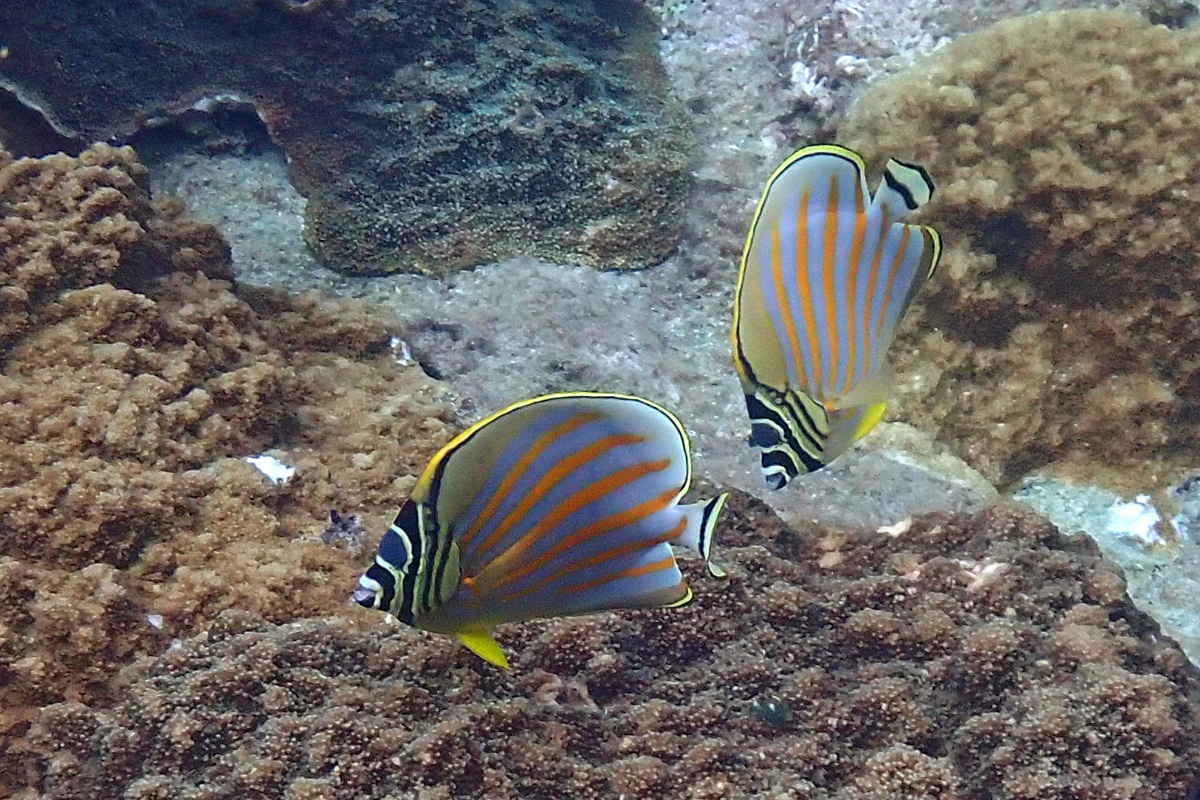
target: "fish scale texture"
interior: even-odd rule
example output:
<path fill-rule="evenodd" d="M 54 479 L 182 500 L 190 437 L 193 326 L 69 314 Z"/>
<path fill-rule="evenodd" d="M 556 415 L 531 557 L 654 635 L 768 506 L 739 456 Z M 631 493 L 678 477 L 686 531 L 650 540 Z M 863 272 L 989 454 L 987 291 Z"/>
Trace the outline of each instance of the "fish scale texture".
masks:
<path fill-rule="evenodd" d="M 697 602 L 684 609 L 531 623 L 502 630 L 500 640 L 515 656 L 513 672 L 494 670 L 450 641 L 402 627 L 317 619 L 276 627 L 240 610 L 224 613 L 206 633 L 128 671 L 126 695 L 107 713 L 69 702 L 46 708 L 23 742 L 27 771 L 39 779 L 25 797 L 224 798 L 573 798 L 831 798 L 837 800 L 1190 800 L 1200 774 L 1200 681 L 1194 666 L 1125 600 L 1122 578 L 1084 539 L 1066 539 L 1040 517 L 999 507 L 971 516 L 932 515 L 886 532 L 785 528 L 764 505 L 737 494 L 727 511 L 721 552 L 731 578 L 696 580 Z"/>
<path fill-rule="evenodd" d="M 658 29 L 649 10 L 633 0 L 598 3 L 548 0 L 369 0 L 365 2 L 244 2 L 237 0 L 42 3 L 14 0 L 3 9 L 8 56 L 0 61 L 0 82 L 33 99 L 64 129 L 87 140 L 129 135 L 150 117 L 185 111 L 203 98 L 223 97 L 251 103 L 289 159 L 291 179 L 307 198 L 306 240 L 328 266 L 351 273 L 444 272 L 522 254 L 607 268 L 643 267 L 661 261 L 678 243 L 687 188 L 690 129 L 671 96 L 657 52 Z M 54 61 L 36 57 L 40 51 L 59 54 Z M 153 58 L 130 58 L 130 52 L 153 53 Z"/>
<path fill-rule="evenodd" d="M 0 796 L 25 782 L 5 767 L 12 743 L 42 705 L 66 699 L 108 703 L 114 673 L 141 653 L 159 652 L 175 636 L 195 633 L 225 607 L 249 608 L 277 622 L 324 612 L 343 604 L 359 568 L 347 552 L 319 541 L 335 502 L 382 520 L 450 430 L 440 388 L 415 367 L 398 365 L 389 349 L 387 324 L 356 305 L 235 290 L 228 281 L 228 249 L 215 230 L 151 201 L 144 170 L 130 150 L 97 145 L 76 158 L 63 155 L 17 160 L 0 153 L 0 615 Z M 275 486 L 242 459 L 271 449 L 298 472 L 287 486 Z"/>
<path fill-rule="evenodd" d="M 1195 219 L 1200 212 L 1200 102 L 1200 31 L 1173 31 L 1121 12 L 1091 10 L 1039 14 L 1012 19 L 955 40 L 931 58 L 868 90 L 852 109 L 839 137 L 878 166 L 889 156 L 924 164 L 939 186 L 921 221 L 942 230 L 947 246 L 940 269 L 917 300 L 894 354 L 901 383 L 895 413 L 955 448 L 971 465 L 1002 486 L 1038 469 L 1132 493 L 1165 488 L 1194 470 L 1200 442 L 1200 329 L 1195 325 L 1200 267 Z"/>

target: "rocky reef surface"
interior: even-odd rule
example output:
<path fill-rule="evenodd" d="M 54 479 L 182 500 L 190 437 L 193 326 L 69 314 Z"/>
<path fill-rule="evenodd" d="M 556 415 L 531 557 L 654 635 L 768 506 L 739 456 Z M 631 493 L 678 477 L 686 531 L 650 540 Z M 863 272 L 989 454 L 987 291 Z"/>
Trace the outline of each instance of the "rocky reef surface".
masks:
<path fill-rule="evenodd" d="M 893 354 L 901 379 L 894 413 L 944 443 L 998 486 L 1012 489 L 1069 528 L 1089 530 L 1131 573 L 1131 593 L 1199 658 L 1200 531 L 1183 508 L 1181 490 L 1194 481 L 1200 461 L 1200 332 L 1195 323 L 1200 273 L 1194 218 L 1200 210 L 1195 188 L 1200 178 L 1200 31 L 1174 31 L 1119 11 L 1072 11 L 1015 18 L 952 42 L 929 59 L 867 90 L 841 127 L 841 138 L 877 162 L 892 155 L 919 160 L 940 180 L 939 191 L 922 218 L 946 232 L 948 245 L 940 272 L 919 299 Z"/>
<path fill-rule="evenodd" d="M 308 199 L 305 239 L 330 267 L 352 273 L 445 272 L 522 253 L 613 268 L 643 267 L 660 261 L 677 245 L 689 184 L 690 127 L 672 98 L 657 50 L 658 29 L 652 14 L 637 0 L 578 2 L 468 0 L 340 2 L 331 0 L 248 2 L 237 0 L 137 3 L 12 1 L 0 13 L 5 58 L 0 59 L 0 83 L 52 120 L 60 133 L 87 140 L 123 137 L 187 111 L 240 103 L 253 107 L 289 159 L 291 179 Z"/>
<path fill-rule="evenodd" d="M 278 621 L 330 612 L 344 605 L 356 568 L 346 551 L 320 541 L 332 508 L 385 512 L 407 491 L 424 462 L 451 433 L 441 388 L 414 365 L 397 364 L 386 322 L 358 305 L 258 291 L 236 291 L 229 281 L 228 249 L 214 229 L 181 218 L 178 207 L 154 204 L 145 188 L 146 172 L 129 150 L 97 145 L 76 158 L 63 155 L 16 160 L 0 152 L 0 591 L 0 728 L 7 741 L 22 730 L 40 705 L 61 700 L 108 703 L 115 671 L 140 653 L 161 651 L 172 639 L 201 629 L 224 608 L 241 608 Z M 290 481 L 276 485 L 244 459 L 269 451 L 297 471 Z"/>
<path fill-rule="evenodd" d="M 1200 683 L 1195 670 L 1143 610 L 1195 649 L 1196 538 L 1157 543 L 1125 533 L 1133 493 L 1176 485 L 1182 520 L 1195 443 L 1194 250 L 1186 220 L 1194 218 L 1196 36 L 1103 11 L 1010 21 L 944 47 L 930 60 L 866 93 L 844 124 L 840 115 L 859 86 L 908 65 L 897 44 L 917 30 L 920 51 L 940 46 L 921 3 L 835 3 L 811 20 L 805 7 L 729 1 L 669 7 L 663 53 L 701 134 L 700 182 L 681 253 L 653 270 L 619 274 L 521 258 L 440 279 L 328 277 L 300 249 L 299 199 L 285 182 L 282 156 L 250 161 L 230 152 L 178 157 L 156 176 L 235 231 L 233 249 L 170 202 L 152 201 L 146 171 L 128 150 L 95 145 L 78 156 L 0 160 L 0 793 L 28 799 L 90 797 L 489 798 L 782 797 L 1192 800 L 1200 789 Z M 642 392 L 677 411 L 693 432 L 701 475 L 766 495 L 744 440 L 746 421 L 726 350 L 733 267 L 760 180 L 798 137 L 841 136 L 876 160 L 896 154 L 927 164 L 943 188 L 925 217 L 947 234 L 948 256 L 897 345 L 898 387 L 888 422 L 834 467 L 768 499 L 786 518 L 738 495 L 721 534 L 729 581 L 697 580 L 697 603 L 688 609 L 530 623 L 501 631 L 517 669 L 498 673 L 444 639 L 380 623 L 345 600 L 379 530 L 436 448 L 461 424 L 536 391 L 597 388 Z M 905 517 L 928 507 L 974 508 L 1001 488 L 1018 489 L 1031 469 L 1106 484 L 1123 495 L 1038 479 L 1021 490 L 1065 526 L 1112 531 L 1101 545 L 1126 565 L 1141 612 L 1130 605 L 1121 573 L 1084 540 L 1065 537 L 1039 517 L 1003 505 L 975 513 Z M 266 2 L 237 8 L 306 25 L 354 4 Z M 360 305 L 247 287 L 252 283 L 327 287 L 397 309 L 395 317 Z M 245 460 L 267 452 L 297 471 L 276 483 Z M 402 17 L 350 16 L 337 23 L 394 30 Z M 1160 22 L 1183 23 L 1187 4 L 1149 3 Z M 32 51 L 0 50 L 6 77 Z M 460 265 L 461 239 L 450 239 L 438 263 Z M 947 25 L 946 34 L 995 18 L 980 16 Z M 0 140 L 18 130 L 0 107 Z M 536 130 L 542 108 L 514 122 Z"/>
<path fill-rule="evenodd" d="M 1134 492 L 1162 489 L 1196 469 L 1200 444 L 1200 333 L 1193 321 L 1200 302 L 1195 219 L 1200 207 L 1194 187 L 1200 180 L 1200 32 L 1169 30 L 1116 11 L 1076 11 L 1016 18 L 951 43 L 932 58 L 866 92 L 841 130 L 842 140 L 878 163 L 887 155 L 918 160 L 939 178 L 939 191 L 922 218 L 946 232 L 948 245 L 941 272 L 923 294 L 896 353 L 899 371 L 926 375 L 920 389 L 901 395 L 897 412 L 955 447 L 969 463 L 1003 486 L 1037 469 Z"/>
<path fill-rule="evenodd" d="M 1031 513 L 999 507 L 974 516 L 931 515 L 885 531 L 850 532 L 785 526 L 760 502 L 738 495 L 725 521 L 719 555 L 731 577 L 697 581 L 697 601 L 686 609 L 619 613 L 508 626 L 499 638 L 515 655 L 513 672 L 495 670 L 447 639 L 406 628 L 322 619 L 275 626 L 243 611 L 225 611 L 206 632 L 128 670 L 123 695 L 109 711 L 70 701 L 46 707 L 20 744 L 21 762 L 35 784 L 21 797 L 230 798 L 522 798 L 834 798 L 841 800 L 1061 799 L 1186 800 L 1200 787 L 1200 673 L 1125 598 L 1122 579 L 1084 536 L 1069 540 Z"/>

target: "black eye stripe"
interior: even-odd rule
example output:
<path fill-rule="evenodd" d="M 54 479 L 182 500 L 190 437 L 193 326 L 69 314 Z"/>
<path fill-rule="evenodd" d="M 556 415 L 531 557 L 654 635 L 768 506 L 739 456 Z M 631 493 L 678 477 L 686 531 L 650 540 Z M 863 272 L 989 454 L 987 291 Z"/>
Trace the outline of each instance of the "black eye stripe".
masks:
<path fill-rule="evenodd" d="M 410 555 L 408 545 L 403 538 L 390 528 L 382 537 L 379 547 L 379 556 L 399 571 L 405 571 L 410 561 Z"/>
<path fill-rule="evenodd" d="M 413 533 L 417 532 L 419 528 L 419 518 L 417 505 L 410 498 L 401 508 L 391 526 Z"/>

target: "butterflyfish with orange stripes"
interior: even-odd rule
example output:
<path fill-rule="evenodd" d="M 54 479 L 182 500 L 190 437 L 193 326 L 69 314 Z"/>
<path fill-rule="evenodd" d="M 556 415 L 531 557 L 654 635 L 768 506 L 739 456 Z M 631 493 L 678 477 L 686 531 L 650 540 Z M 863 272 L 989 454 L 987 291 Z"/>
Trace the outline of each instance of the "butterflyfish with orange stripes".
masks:
<path fill-rule="evenodd" d="M 941 251 L 940 235 L 930 227 L 903 223 L 904 216 L 931 200 L 935 186 L 923 167 L 889 159 L 875 194 L 869 194 L 862 157 L 836 144 L 804 147 L 785 160 L 770 177 L 753 218 L 742 259 L 736 293 L 732 339 L 734 356 L 751 422 L 751 444 L 760 449 L 762 473 L 769 486 L 778 490 L 798 475 L 822 469 L 873 428 L 883 416 L 889 375 L 885 358 L 899 324 L 919 290 L 936 269 Z"/>
<path fill-rule="evenodd" d="M 727 495 L 688 505 L 679 504 L 691 481 L 690 443 L 682 425 L 670 412 L 647 400 L 618 394 L 570 393 L 544 396 L 515 404 L 468 428 L 436 454 L 382 539 L 375 560 L 360 580 L 353 599 L 364 607 L 383 610 L 417 628 L 453 635 L 480 657 L 506 669 L 509 663 L 491 633 L 496 625 L 538 618 L 586 614 L 620 608 L 677 607 L 689 602 L 693 595 L 675 560 L 672 545 L 683 545 L 699 554 L 714 577 L 725 574 L 710 558 L 714 529 Z"/>

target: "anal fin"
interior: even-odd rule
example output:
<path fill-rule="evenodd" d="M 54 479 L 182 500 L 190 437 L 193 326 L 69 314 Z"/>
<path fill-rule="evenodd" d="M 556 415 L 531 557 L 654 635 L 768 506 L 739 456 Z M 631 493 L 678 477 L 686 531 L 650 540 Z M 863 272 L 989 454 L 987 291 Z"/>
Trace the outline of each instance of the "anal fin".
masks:
<path fill-rule="evenodd" d="M 868 434 L 878 423 L 881 420 L 885 410 L 885 404 L 881 402 L 869 406 L 865 412 L 862 419 L 854 433 L 853 438 L 856 442 Z"/>
<path fill-rule="evenodd" d="M 456 638 L 476 655 L 488 662 L 503 669 L 510 669 L 510 665 L 505 655 L 492 635 L 490 630 L 485 628 L 465 628 L 456 632 Z"/>

